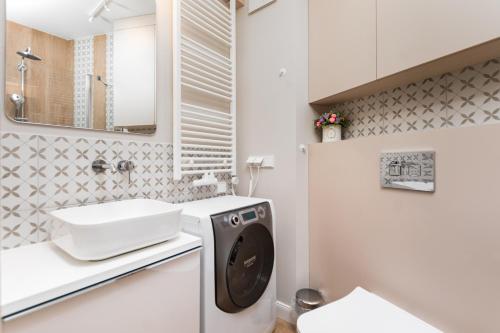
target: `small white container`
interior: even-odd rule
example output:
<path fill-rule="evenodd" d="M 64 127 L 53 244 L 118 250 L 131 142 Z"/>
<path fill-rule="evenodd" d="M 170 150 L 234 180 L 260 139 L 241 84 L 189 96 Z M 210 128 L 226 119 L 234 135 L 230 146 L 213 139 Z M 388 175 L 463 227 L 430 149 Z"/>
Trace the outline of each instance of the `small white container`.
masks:
<path fill-rule="evenodd" d="M 322 132 L 322 141 L 323 143 L 340 141 L 342 140 L 342 127 L 339 125 L 330 125 L 326 127 L 323 127 Z"/>

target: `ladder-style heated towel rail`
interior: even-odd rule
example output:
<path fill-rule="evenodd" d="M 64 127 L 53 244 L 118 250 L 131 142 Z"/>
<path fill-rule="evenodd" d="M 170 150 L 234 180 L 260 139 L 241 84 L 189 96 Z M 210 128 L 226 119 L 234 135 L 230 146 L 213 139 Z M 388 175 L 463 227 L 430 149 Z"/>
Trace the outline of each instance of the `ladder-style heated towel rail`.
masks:
<path fill-rule="evenodd" d="M 174 83 L 174 127 L 173 132 L 174 146 L 174 179 L 180 179 L 185 175 L 192 175 L 212 173 L 235 173 L 236 154 L 235 149 L 236 140 L 235 131 L 236 112 L 235 69 L 236 45 L 235 40 L 236 0 L 174 0 L 173 17 Z"/>

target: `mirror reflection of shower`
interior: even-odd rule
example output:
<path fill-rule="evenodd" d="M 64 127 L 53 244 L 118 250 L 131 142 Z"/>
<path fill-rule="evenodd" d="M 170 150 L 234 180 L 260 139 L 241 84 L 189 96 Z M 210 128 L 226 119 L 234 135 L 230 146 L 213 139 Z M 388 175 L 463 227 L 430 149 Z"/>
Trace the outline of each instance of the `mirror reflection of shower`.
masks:
<path fill-rule="evenodd" d="M 11 102 L 15 105 L 16 109 L 15 116 L 15 120 L 24 122 L 28 121 L 25 112 L 25 106 L 26 102 L 25 93 L 25 75 L 28 68 L 26 63 L 25 59 L 36 61 L 41 61 L 41 58 L 33 54 L 31 48 L 29 47 L 22 51 L 15 52 L 21 57 L 21 62 L 18 64 L 17 69 L 20 73 L 20 79 L 21 93 L 19 94 L 14 93 L 9 96 Z"/>
<path fill-rule="evenodd" d="M 114 86 L 103 79 L 105 78 L 100 75 L 89 74 L 85 74 L 85 93 L 86 91 L 85 100 L 85 128 L 92 128 L 94 123 L 94 99 L 95 81 L 102 85 L 105 89 L 110 89 Z"/>
<path fill-rule="evenodd" d="M 105 81 L 103 79 L 101 75 L 97 75 L 97 81 L 101 82 L 106 88 L 112 88 L 112 84 L 108 83 Z"/>

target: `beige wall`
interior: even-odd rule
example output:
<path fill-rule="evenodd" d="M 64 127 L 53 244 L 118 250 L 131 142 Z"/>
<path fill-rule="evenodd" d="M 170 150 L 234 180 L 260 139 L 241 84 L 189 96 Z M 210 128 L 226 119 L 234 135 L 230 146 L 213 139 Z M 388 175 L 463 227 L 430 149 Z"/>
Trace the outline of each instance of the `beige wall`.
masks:
<path fill-rule="evenodd" d="M 330 300 L 343 296 L 359 285 L 384 297 L 446 332 L 500 332 L 500 293 L 497 285 L 500 280 L 500 204 L 500 152 L 494 144 L 500 140 L 500 124 L 469 128 L 447 129 L 417 133 L 356 139 L 333 144 L 315 144 L 310 147 L 310 263 L 311 285 L 324 291 Z M 436 192 L 432 194 L 380 188 L 378 161 L 382 150 L 432 149 L 433 148 L 436 152 Z"/>
<path fill-rule="evenodd" d="M 237 131 L 238 172 L 241 177 L 238 193 L 247 194 L 249 175 L 245 162 L 250 154 L 274 154 L 276 158 L 276 169 L 262 171 L 261 178 L 255 196 L 269 198 L 274 200 L 277 212 L 277 272 L 278 300 L 289 304 L 296 289 L 308 285 L 307 205 L 307 156 L 299 151 L 297 146 L 301 143 L 310 143 L 316 140 L 311 124 L 314 116 L 307 103 L 307 1 L 279 1 L 249 16 L 246 9 L 238 11 L 237 26 L 237 82 L 238 108 Z M 282 77 L 278 76 L 281 68 L 285 68 L 288 73 Z"/>
<path fill-rule="evenodd" d="M 159 142 L 172 142 L 172 45 L 171 30 L 172 0 L 157 0 L 157 27 L 158 31 L 157 36 L 157 110 L 158 131 L 152 136 L 136 136 L 132 135 L 75 129 L 55 128 L 35 125 L 17 124 L 7 119 L 4 115 L 0 115 L 0 131 L 28 132 L 29 133 L 41 133 L 51 135 L 61 135 L 95 137 L 139 140 Z M 3 99 L 5 70 L 3 62 L 0 63 L 0 97 Z M 0 23 L 0 55 L 4 55 L 5 45 L 4 26 Z M 0 0 L 0 22 L 4 22 L 5 18 L 5 1 Z"/>

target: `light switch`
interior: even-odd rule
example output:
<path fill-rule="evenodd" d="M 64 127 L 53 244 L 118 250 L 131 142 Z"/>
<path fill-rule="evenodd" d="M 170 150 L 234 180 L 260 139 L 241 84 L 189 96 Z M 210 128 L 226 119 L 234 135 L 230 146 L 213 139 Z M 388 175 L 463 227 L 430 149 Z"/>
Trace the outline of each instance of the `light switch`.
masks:
<path fill-rule="evenodd" d="M 273 155 L 266 155 L 268 156 L 263 156 L 263 160 L 262 167 L 265 168 L 275 168 L 275 156 Z"/>

